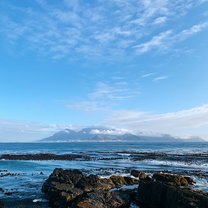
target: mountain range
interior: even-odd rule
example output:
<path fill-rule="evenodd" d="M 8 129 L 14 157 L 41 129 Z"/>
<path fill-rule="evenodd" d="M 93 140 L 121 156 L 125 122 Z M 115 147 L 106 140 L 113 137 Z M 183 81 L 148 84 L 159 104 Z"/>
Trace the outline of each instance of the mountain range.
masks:
<path fill-rule="evenodd" d="M 201 142 L 205 141 L 200 138 L 196 137 L 188 139 L 177 138 L 166 134 L 161 135 L 157 136 L 153 136 L 143 135 L 145 134 L 141 133 L 138 135 L 131 133 L 127 131 L 115 129 L 101 127 L 97 128 L 95 127 L 91 127 L 93 128 L 83 128 L 83 129 L 79 131 L 75 131 L 70 129 L 65 129 L 56 133 L 49 137 L 40 140 L 40 142 L 185 142 L 183 141 L 190 142 Z"/>

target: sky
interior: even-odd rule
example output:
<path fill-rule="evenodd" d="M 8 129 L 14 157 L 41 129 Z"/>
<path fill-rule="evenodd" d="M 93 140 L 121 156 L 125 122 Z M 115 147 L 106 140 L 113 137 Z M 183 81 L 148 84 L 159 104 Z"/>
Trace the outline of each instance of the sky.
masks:
<path fill-rule="evenodd" d="M 185 138 L 198 136 L 208 140 L 208 6 L 208 0 L 202 0 L 90 0 L 0 0 L 0 142 L 13 141 L 31 141 L 46 137 L 57 131 L 65 128 L 76 129 L 86 126 L 106 126 L 121 129 L 126 129 L 135 133 L 144 132 L 148 134 L 168 134 Z"/>

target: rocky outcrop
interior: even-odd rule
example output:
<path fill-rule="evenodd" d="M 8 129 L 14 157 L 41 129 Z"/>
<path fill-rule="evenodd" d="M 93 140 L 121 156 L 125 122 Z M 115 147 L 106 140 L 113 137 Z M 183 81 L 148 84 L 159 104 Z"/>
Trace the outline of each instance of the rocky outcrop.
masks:
<path fill-rule="evenodd" d="M 0 156 L 0 160 L 4 159 L 5 160 L 77 160 L 75 159 L 82 160 L 89 160 L 90 158 L 89 156 L 85 155 L 66 154 L 63 155 L 49 154 L 3 154 Z"/>
<path fill-rule="evenodd" d="M 163 173 L 156 173 L 151 177 L 140 171 L 133 171 L 130 173 L 136 177 L 111 176 L 110 178 L 102 178 L 96 175 L 87 175 L 78 170 L 71 170 L 55 169 L 43 185 L 42 190 L 46 195 L 52 208 L 129 208 L 131 203 L 136 203 L 141 208 L 204 208 L 208 207 L 208 193 L 192 190 L 191 187 L 194 182 L 192 178 L 177 174 Z M 124 185 L 138 184 L 139 181 L 139 188 L 125 189 Z"/>
<path fill-rule="evenodd" d="M 154 174 L 152 180 L 146 180 L 141 181 L 138 190 L 138 201 L 137 201 L 141 208 L 179 208 L 203 208 L 208 207 L 208 194 L 199 191 L 195 191 L 188 187 L 194 180 L 188 180 L 184 177 L 180 175 L 170 174 L 158 173 Z"/>
<path fill-rule="evenodd" d="M 126 185 L 138 184 L 138 180 L 130 177 L 114 176 L 109 177 L 111 178 L 101 178 L 96 175 L 87 175 L 78 170 L 71 170 L 55 169 L 53 173 L 49 177 L 43 185 L 42 190 L 46 195 L 49 200 L 51 207 L 58 207 L 63 208 L 68 207 L 75 208 L 116 208 L 123 207 L 121 208 L 129 207 L 132 200 L 133 195 L 135 195 L 135 190 L 128 190 L 122 189 L 120 190 L 114 189 Z"/>

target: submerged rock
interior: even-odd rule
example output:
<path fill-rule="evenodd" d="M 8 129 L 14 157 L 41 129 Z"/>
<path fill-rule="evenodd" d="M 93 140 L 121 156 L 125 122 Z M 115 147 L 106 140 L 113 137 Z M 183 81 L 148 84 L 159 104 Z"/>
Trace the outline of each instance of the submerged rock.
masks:
<path fill-rule="evenodd" d="M 112 190 L 113 188 L 117 188 L 126 185 L 138 184 L 138 180 L 128 177 L 116 176 L 112 176 L 109 178 L 101 178 L 96 175 L 87 175 L 78 170 L 71 170 L 55 169 L 53 173 L 49 177 L 43 185 L 42 190 L 46 195 L 49 200 L 51 207 L 59 207 L 63 208 L 67 207 L 92 208 L 90 207 L 99 208 L 110 208 L 129 207 L 134 190 Z"/>
<path fill-rule="evenodd" d="M 159 173 L 153 175 L 153 179 L 148 181 L 141 181 L 138 190 L 138 202 L 141 208 L 178 208 L 204 208 L 208 207 L 208 194 L 200 191 L 195 191 L 187 187 L 188 186 L 188 182 L 184 176 L 178 175 Z"/>

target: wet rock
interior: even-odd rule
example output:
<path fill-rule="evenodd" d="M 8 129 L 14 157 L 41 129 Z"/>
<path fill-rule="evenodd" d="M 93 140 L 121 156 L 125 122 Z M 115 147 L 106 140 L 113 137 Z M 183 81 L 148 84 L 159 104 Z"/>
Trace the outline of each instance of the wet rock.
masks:
<path fill-rule="evenodd" d="M 137 201 L 141 208 L 177 208 L 203 208 L 208 207 L 208 194 L 200 191 L 195 191 L 189 188 L 187 188 L 179 186 L 179 185 L 183 185 L 184 182 L 180 180 L 181 178 L 186 179 L 183 177 L 176 176 L 166 174 L 165 176 L 161 174 L 155 174 L 152 180 L 148 181 L 141 181 L 138 190 L 138 197 Z M 187 185 L 185 182 L 185 186 Z"/>
<path fill-rule="evenodd" d="M 0 161 L 1 159 L 8 160 L 78 160 L 89 160 L 90 158 L 89 156 L 85 155 L 66 154 L 65 155 L 47 154 L 18 154 L 20 155 L 14 154 L 2 154 L 0 157 Z"/>
<path fill-rule="evenodd" d="M 109 178 L 101 178 L 96 175 L 87 175 L 78 170 L 71 170 L 55 169 L 54 171 L 45 182 L 43 185 L 42 190 L 46 195 L 49 200 L 51 207 L 60 207 L 64 208 L 67 207 L 92 208 L 90 207 L 99 208 L 112 208 L 127 207 L 130 203 L 130 198 L 131 200 L 133 190 L 113 190 L 113 188 L 117 188 L 126 185 L 138 184 L 138 179 L 133 178 L 129 177 L 116 176 L 112 176 Z"/>
<path fill-rule="evenodd" d="M 125 177 L 119 176 L 111 176 L 110 178 L 115 185 L 116 187 L 120 187 L 127 184 L 127 183 L 124 178 Z"/>
<path fill-rule="evenodd" d="M 145 172 L 137 170 L 132 170 L 131 173 L 131 175 L 140 179 L 141 180 L 145 179 L 147 176 L 147 174 Z"/>
<path fill-rule="evenodd" d="M 161 181 L 161 182 L 173 185 L 180 186 L 188 186 L 188 182 L 186 178 L 181 175 L 177 174 L 161 173 L 156 173 L 153 175 L 153 179 L 158 180 L 156 181 Z"/>
<path fill-rule="evenodd" d="M 184 176 L 184 177 L 187 181 L 189 185 L 194 185 L 195 183 L 195 181 L 193 180 L 194 179 L 188 176 Z"/>
<path fill-rule="evenodd" d="M 12 177 L 21 175 L 18 173 L 14 173 L 4 172 L 6 173 L 2 172 L 0 173 L 0 177 L 4 177 L 11 176 Z"/>
<path fill-rule="evenodd" d="M 134 193 L 134 191 L 132 190 L 127 190 L 129 191 L 123 190 L 117 190 L 119 191 L 107 192 L 102 192 L 102 191 L 86 193 L 84 194 L 79 198 L 77 200 L 72 206 L 74 208 L 118 208 L 129 208 L 130 204 L 131 204 Z"/>
<path fill-rule="evenodd" d="M 124 177 L 124 179 L 127 185 L 130 185 L 139 184 L 139 179 L 130 177 Z"/>

